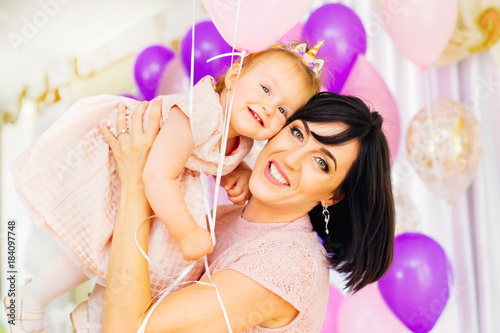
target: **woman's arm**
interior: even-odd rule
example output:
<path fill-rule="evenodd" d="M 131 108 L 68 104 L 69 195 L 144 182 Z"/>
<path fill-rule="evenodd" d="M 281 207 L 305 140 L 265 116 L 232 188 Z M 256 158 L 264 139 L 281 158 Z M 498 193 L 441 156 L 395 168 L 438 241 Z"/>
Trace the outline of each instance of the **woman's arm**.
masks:
<path fill-rule="evenodd" d="M 146 195 L 155 213 L 165 225 L 171 234 L 179 243 L 183 257 L 187 260 L 195 260 L 213 250 L 208 231 L 199 227 L 189 211 L 176 179 L 186 163 L 194 148 L 194 143 L 190 126 L 189 119 L 177 106 L 170 110 L 169 117 L 162 128 L 153 146 L 144 170 L 144 179 Z"/>
<path fill-rule="evenodd" d="M 116 170 L 120 180 L 120 194 L 119 205 L 113 235 L 107 275 L 103 328 L 105 332 L 136 332 L 139 326 L 139 318 L 151 300 L 148 263 L 136 247 L 134 235 L 137 226 L 146 218 L 151 215 L 151 209 L 145 196 L 142 175 L 143 169 L 151 146 L 159 130 L 159 124 L 161 104 L 154 100 L 148 122 L 146 132 L 142 133 L 142 117 L 148 105 L 145 101 L 135 108 L 131 121 L 131 134 L 121 134 L 118 141 L 105 126 L 101 131 L 113 152 Z M 148 246 L 149 222 L 143 222 L 138 230 L 137 237 L 141 248 L 147 251 Z M 117 122 L 117 130 L 126 129 L 125 110 L 122 106 L 118 111 Z"/>
<path fill-rule="evenodd" d="M 151 300 L 148 264 L 135 245 L 134 232 L 138 224 L 151 213 L 145 195 L 141 174 L 151 145 L 158 130 L 160 106 L 157 102 L 153 102 L 146 132 L 142 134 L 142 115 L 148 104 L 141 103 L 134 111 L 131 122 L 131 135 L 122 134 L 117 141 L 107 128 L 103 128 L 103 134 L 113 151 L 117 173 L 121 183 L 121 193 L 118 213 L 116 218 L 108 270 L 104 313 L 103 332 L 137 332 L 143 312 Z M 246 276 L 233 270 L 223 270 L 212 275 L 213 282 L 217 285 L 234 331 L 240 332 L 250 327 L 260 324 L 271 327 L 285 325 L 299 313 L 294 307 L 278 296 Z M 153 313 L 148 323 L 146 332 L 227 332 L 226 323 L 214 287 L 198 284 L 193 284 L 165 298 Z M 147 251 L 149 226 L 146 221 L 138 230 L 138 240 L 141 247 Z M 124 108 L 118 112 L 118 132 L 125 127 L 125 119 Z"/>
<path fill-rule="evenodd" d="M 233 332 L 241 332 L 253 326 L 260 325 L 267 327 L 281 327 L 292 321 L 298 313 L 294 307 L 280 297 L 246 276 L 234 270 L 223 270 L 212 275 L 212 280 L 217 287 L 219 291 L 229 318 Z M 165 298 L 153 313 L 146 328 L 146 333 L 175 333 L 179 332 L 188 333 L 202 332 L 207 333 L 224 333 L 228 331 L 221 307 L 217 297 L 215 287 L 198 284 L 194 284 L 180 290 Z M 209 283 L 207 278 L 202 282 Z"/>

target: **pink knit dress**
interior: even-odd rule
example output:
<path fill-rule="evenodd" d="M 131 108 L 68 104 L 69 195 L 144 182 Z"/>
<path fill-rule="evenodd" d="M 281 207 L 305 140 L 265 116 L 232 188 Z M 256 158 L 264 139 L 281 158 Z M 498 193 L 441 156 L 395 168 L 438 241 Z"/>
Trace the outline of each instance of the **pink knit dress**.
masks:
<path fill-rule="evenodd" d="M 125 97 L 104 95 L 79 100 L 26 151 L 12 163 L 11 169 L 18 192 L 28 208 L 35 223 L 50 232 L 69 256 L 78 264 L 83 266 L 84 272 L 91 278 L 97 278 L 99 284 L 105 285 L 111 242 L 119 196 L 119 181 L 115 171 L 113 157 L 108 145 L 100 133 L 99 125 L 105 124 L 116 134 L 116 111 L 120 100 L 124 103 L 129 114 L 139 102 Z M 193 114 L 191 120 L 192 132 L 196 147 L 177 179 L 189 210 L 199 225 L 206 228 L 206 222 L 200 178 L 200 173 L 216 175 L 219 158 L 219 150 L 223 127 L 223 111 L 219 101 L 219 95 L 214 91 L 215 83 L 211 77 L 204 77 L 194 88 Z M 183 260 L 177 242 L 157 217 L 151 224 L 148 253 L 154 264 L 149 270 L 153 296 L 169 285 L 189 263 Z M 189 92 L 162 97 L 163 103 L 161 126 L 167 121 L 170 109 L 176 105 L 189 117 Z M 251 149 L 253 140 L 241 136 L 239 146 L 230 155 L 225 157 L 223 174 L 227 174 L 235 168 Z M 198 280 L 203 272 L 203 261 L 199 260 L 184 281 Z M 147 109 L 145 119 L 150 114 Z M 178 141 L 171 144 L 183 144 Z M 180 285 L 175 290 L 186 285 Z"/>
<path fill-rule="evenodd" d="M 256 326 L 244 331 L 254 333 L 311 333 L 320 332 L 325 314 L 328 299 L 329 279 L 329 266 L 325 250 L 318 240 L 317 235 L 313 230 L 309 217 L 306 215 L 292 222 L 284 223 L 255 223 L 246 221 L 242 217 L 244 206 L 219 206 L 215 231 L 217 242 L 213 252 L 207 256 L 211 274 L 221 270 L 228 269 L 238 271 L 274 293 L 295 307 L 299 312 L 298 316 L 290 323 L 282 327 L 273 329 Z M 238 331 L 237 323 L 233 328 Z"/>

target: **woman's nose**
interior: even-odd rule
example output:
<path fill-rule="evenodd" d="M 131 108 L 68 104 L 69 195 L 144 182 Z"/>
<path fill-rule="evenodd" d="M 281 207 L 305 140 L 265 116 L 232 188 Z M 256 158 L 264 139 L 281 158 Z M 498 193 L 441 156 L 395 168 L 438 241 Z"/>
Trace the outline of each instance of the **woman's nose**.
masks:
<path fill-rule="evenodd" d="M 305 158 L 306 153 L 304 147 L 296 147 L 294 148 L 290 148 L 286 151 L 283 153 L 285 154 L 284 158 L 284 162 L 286 166 L 292 170 L 296 170 L 300 169 Z"/>

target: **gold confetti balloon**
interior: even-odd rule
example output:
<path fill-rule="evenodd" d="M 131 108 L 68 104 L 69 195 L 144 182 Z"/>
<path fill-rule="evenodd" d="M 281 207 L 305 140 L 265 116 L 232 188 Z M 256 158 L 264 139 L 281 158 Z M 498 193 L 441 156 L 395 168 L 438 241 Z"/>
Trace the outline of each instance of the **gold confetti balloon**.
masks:
<path fill-rule="evenodd" d="M 393 191 L 395 208 L 395 216 L 396 224 L 395 235 L 410 232 L 422 232 L 423 228 L 418 211 L 412 200 L 405 190 L 401 187 L 393 187 Z"/>
<path fill-rule="evenodd" d="M 428 185 L 430 189 L 441 197 L 449 201 L 453 201 L 468 188 L 474 178 L 481 154 L 481 145 L 479 135 L 479 125 L 473 114 L 464 109 L 461 105 L 453 101 L 444 99 L 437 99 L 419 111 L 412 121 L 408 129 L 407 146 L 410 162 L 424 182 Z"/>

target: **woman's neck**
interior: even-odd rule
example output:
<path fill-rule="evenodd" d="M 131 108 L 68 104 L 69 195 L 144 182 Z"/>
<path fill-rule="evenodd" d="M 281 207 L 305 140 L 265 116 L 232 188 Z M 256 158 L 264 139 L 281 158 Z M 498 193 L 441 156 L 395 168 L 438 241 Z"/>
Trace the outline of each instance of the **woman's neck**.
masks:
<path fill-rule="evenodd" d="M 308 213 L 301 214 L 303 213 L 296 211 L 291 211 L 289 207 L 281 208 L 274 205 L 270 205 L 266 202 L 261 201 L 253 197 L 252 197 L 247 204 L 243 213 L 242 217 L 246 220 L 250 222 L 259 223 L 271 223 L 290 222 L 295 220 L 303 216 Z"/>

